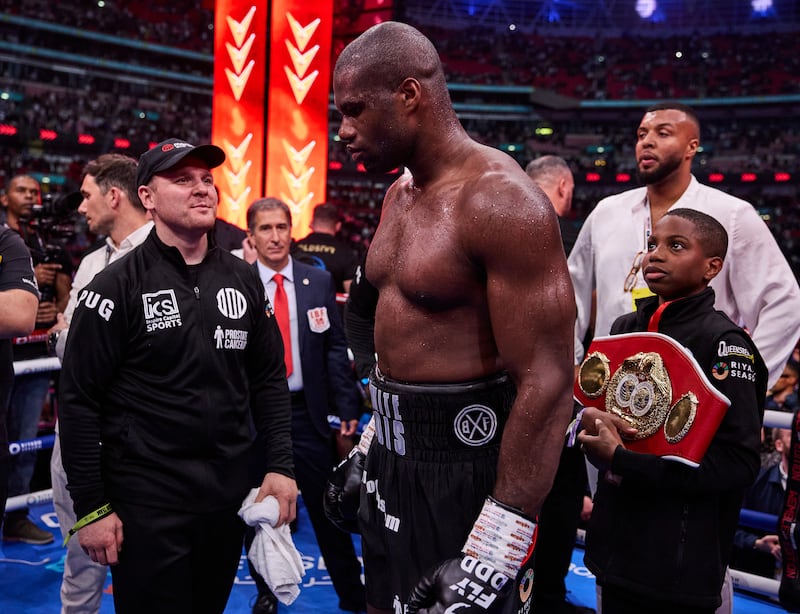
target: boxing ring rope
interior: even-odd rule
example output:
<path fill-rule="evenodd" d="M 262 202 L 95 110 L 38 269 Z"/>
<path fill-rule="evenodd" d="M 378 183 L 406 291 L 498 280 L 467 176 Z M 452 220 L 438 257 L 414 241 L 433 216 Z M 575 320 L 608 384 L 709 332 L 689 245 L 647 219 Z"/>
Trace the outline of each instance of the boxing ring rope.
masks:
<path fill-rule="evenodd" d="M 779 580 L 730 569 L 734 589 L 751 592 L 777 601 L 780 584 Z M 742 509 L 740 513 L 740 525 L 759 530 L 778 532 L 778 516 Z M 32 505 L 46 504 L 52 502 L 52 488 L 27 494 L 10 497 L 6 505 L 6 512 L 27 508 Z M 14 362 L 14 375 L 20 375 L 60 369 L 60 362 L 57 356 Z M 9 453 L 14 455 L 52 448 L 55 441 L 55 435 L 48 435 L 34 439 L 9 443 Z M 791 428 L 793 416 L 791 413 L 766 410 L 764 417 L 764 428 Z M 585 530 L 579 529 L 575 539 L 578 544 L 583 545 L 585 540 Z M 328 416 L 329 423 L 333 429 L 338 429 L 340 422 L 337 416 Z"/>

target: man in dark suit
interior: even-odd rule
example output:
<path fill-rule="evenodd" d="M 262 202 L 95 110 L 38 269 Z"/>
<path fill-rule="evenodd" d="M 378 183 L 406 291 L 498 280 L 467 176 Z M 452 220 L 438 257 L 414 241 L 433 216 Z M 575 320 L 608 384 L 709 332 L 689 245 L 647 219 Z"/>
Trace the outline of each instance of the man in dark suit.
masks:
<path fill-rule="evenodd" d="M 331 440 L 332 433 L 327 418 L 330 413 L 341 417 L 341 433 L 348 436 L 355 432 L 360 412 L 359 397 L 346 352 L 346 343 L 340 314 L 336 305 L 334 283 L 330 273 L 294 260 L 290 257 L 292 214 L 286 204 L 276 198 L 264 198 L 254 202 L 247 211 L 248 239 L 259 256 L 255 264 L 284 339 L 288 383 L 292 396 L 292 435 L 296 479 L 342 610 L 358 612 L 366 610 L 364 587 L 360 577 L 361 566 L 356 556 L 351 536 L 339 530 L 326 519 L 322 506 L 324 486 L 333 463 Z M 251 570 L 259 590 L 259 596 L 253 609 L 254 614 L 275 612 L 275 600 L 262 580 Z"/>

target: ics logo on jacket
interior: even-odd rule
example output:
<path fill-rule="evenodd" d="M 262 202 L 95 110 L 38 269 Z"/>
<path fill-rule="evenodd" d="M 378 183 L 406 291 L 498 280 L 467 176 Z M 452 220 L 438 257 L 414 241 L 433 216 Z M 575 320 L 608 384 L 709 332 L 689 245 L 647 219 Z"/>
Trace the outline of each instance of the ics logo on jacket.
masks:
<path fill-rule="evenodd" d="M 174 290 L 169 289 L 155 292 L 142 294 L 146 331 L 150 332 L 183 326 Z"/>
<path fill-rule="evenodd" d="M 224 316 L 230 319 L 241 319 L 245 314 L 247 309 L 247 305 L 245 297 L 239 290 L 232 288 L 221 288 L 216 295 L 217 306 L 220 313 Z"/>

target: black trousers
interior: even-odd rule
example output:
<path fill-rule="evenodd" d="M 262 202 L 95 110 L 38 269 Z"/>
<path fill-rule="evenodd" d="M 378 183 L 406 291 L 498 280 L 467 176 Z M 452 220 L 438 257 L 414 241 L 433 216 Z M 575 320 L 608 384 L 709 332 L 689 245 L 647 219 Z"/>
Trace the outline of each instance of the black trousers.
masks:
<path fill-rule="evenodd" d="M 558 467 L 552 488 L 544 502 L 538 520 L 538 533 L 534 556 L 533 605 L 541 609 L 554 606 L 565 600 L 567 591 L 565 580 L 571 562 L 587 481 L 585 458 L 579 448 L 569 448 L 565 445 L 562 450 Z"/>
<path fill-rule="evenodd" d="M 361 578 L 361 564 L 357 557 L 351 535 L 336 528 L 325 516 L 323 506 L 324 488 L 334 464 L 331 437 L 323 437 L 311 423 L 302 396 L 297 399 L 293 398 L 292 436 L 295 477 L 322 555 L 342 609 L 365 610 L 365 591 Z M 268 590 L 265 582 L 250 564 L 250 572 L 261 594 Z M 253 530 L 247 527 L 246 544 L 248 548 L 254 536 Z"/>
<path fill-rule="evenodd" d="M 646 597 L 612 587 L 603 587 L 601 597 L 602 614 L 710 614 L 714 614 L 716 607 L 691 607 L 683 605 L 658 603 L 651 600 Z"/>
<path fill-rule="evenodd" d="M 198 514 L 180 512 L 126 503 L 112 502 L 114 510 L 123 522 L 123 541 L 119 564 L 110 567 L 113 581 L 115 611 L 119 614 L 173 614 L 177 612 L 191 612 L 195 614 L 221 614 L 224 610 L 231 591 L 241 556 L 244 525 L 237 514 L 238 507 L 212 513 Z"/>

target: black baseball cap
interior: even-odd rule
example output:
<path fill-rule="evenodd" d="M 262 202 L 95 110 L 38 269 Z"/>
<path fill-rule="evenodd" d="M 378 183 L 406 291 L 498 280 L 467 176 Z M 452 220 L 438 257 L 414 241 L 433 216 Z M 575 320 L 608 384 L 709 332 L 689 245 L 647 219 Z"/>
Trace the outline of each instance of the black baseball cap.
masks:
<path fill-rule="evenodd" d="M 140 156 L 137 169 L 137 186 L 146 185 L 154 176 L 175 166 L 186 157 L 191 155 L 205 162 L 210 169 L 221 165 L 226 159 L 224 151 L 217 146 L 209 144 L 196 146 L 179 139 L 173 138 L 161 142 Z"/>

